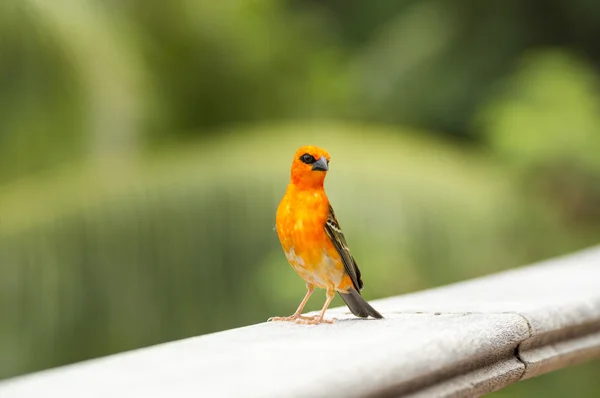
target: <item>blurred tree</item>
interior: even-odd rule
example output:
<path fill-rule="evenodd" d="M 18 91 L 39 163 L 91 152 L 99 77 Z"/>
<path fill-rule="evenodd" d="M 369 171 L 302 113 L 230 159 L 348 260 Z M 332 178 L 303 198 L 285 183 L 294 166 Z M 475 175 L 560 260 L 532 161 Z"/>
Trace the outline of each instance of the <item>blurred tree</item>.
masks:
<path fill-rule="evenodd" d="M 597 225 L 600 221 L 600 108 L 600 81 L 590 65 L 577 57 L 560 50 L 546 50 L 532 53 L 526 56 L 515 75 L 502 85 L 499 94 L 487 103 L 475 126 L 487 134 L 492 145 L 507 162 L 516 168 L 528 188 L 540 191 L 569 220 Z"/>
<path fill-rule="evenodd" d="M 428 130 L 477 140 L 478 136 L 470 128 L 470 120 L 477 114 L 480 103 L 486 99 L 493 83 L 510 75 L 523 52 L 538 46 L 559 45 L 575 49 L 588 55 L 597 70 L 600 66 L 600 49 L 596 39 L 600 34 L 600 3 L 592 0 L 563 1 L 523 0 L 490 1 L 462 0 L 451 2 L 440 0 L 382 0 L 371 2 L 356 0 L 288 0 L 296 7 L 320 11 L 336 29 L 342 43 L 355 61 L 350 64 L 360 85 L 361 110 L 360 117 L 370 120 L 412 125 Z"/>
<path fill-rule="evenodd" d="M 150 85 L 136 55 L 136 48 L 130 41 L 121 19 L 108 16 L 103 7 L 88 1 L 64 1 L 57 3 L 35 0 L 8 0 L 0 6 L 0 29 L 3 39 L 0 43 L 0 51 L 3 55 L 0 61 L 0 100 L 2 104 L 0 122 L 0 179 L 36 171 L 89 154 L 96 158 L 126 153 L 130 155 L 140 147 L 141 120 L 148 111 Z"/>
<path fill-rule="evenodd" d="M 1 99 L 5 104 L 0 130 L 4 149 L 2 174 L 24 173 L 85 155 L 134 151 L 148 141 L 158 144 L 193 136 L 206 135 L 232 124 L 282 119 L 343 118 L 417 126 L 425 130 L 478 139 L 468 127 L 472 118 L 489 95 L 492 84 L 510 75 L 524 50 L 556 43 L 586 53 L 594 69 L 600 65 L 600 52 L 594 38 L 600 33 L 600 5 L 590 0 L 542 2 L 538 0 L 487 2 L 464 0 L 450 3 L 439 0 L 383 0 L 375 2 L 327 0 L 232 0 L 220 2 L 184 0 L 164 1 L 69 0 L 55 4 L 39 0 L 8 0 L 2 3 L 0 51 L 5 54 L 0 61 Z"/>
<path fill-rule="evenodd" d="M 57 45 L 51 36 L 47 34 L 37 19 L 33 18 L 29 9 L 17 1 L 7 1 L 0 3 L 0 181 L 10 176 L 17 176 L 46 167 L 69 157 L 74 152 L 80 153 L 81 129 L 84 123 L 77 103 L 79 86 L 68 76 L 74 73 L 72 66 L 57 50 Z"/>
<path fill-rule="evenodd" d="M 141 39 L 144 56 L 156 79 L 161 107 L 167 128 L 156 132 L 164 139 L 207 134 L 215 127 L 236 123 L 287 118 L 306 118 L 322 116 L 343 115 L 353 98 L 353 86 L 343 68 L 345 56 L 336 46 L 334 36 L 317 14 L 290 12 L 281 1 L 269 0 L 246 1 L 236 0 L 220 2 L 208 1 L 178 0 L 169 2 L 151 0 L 115 4 L 116 12 L 126 12 Z"/>

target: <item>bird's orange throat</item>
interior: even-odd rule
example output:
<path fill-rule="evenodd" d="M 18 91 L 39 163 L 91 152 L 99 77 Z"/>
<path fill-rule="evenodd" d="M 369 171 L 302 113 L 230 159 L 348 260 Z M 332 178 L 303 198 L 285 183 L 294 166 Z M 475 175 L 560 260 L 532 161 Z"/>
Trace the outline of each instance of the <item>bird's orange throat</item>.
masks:
<path fill-rule="evenodd" d="M 296 187 L 302 189 L 314 189 L 323 188 L 326 175 L 326 172 L 320 171 L 313 171 L 307 172 L 303 170 L 296 172 L 293 167 L 292 170 L 290 182 Z"/>

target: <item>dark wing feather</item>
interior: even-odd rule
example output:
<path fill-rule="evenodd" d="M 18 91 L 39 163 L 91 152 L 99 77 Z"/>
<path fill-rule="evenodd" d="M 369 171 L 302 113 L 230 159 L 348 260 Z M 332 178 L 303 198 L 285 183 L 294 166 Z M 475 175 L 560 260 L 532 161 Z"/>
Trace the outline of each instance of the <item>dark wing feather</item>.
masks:
<path fill-rule="evenodd" d="M 346 271 L 350 277 L 356 290 L 360 292 L 363 286 L 363 284 L 360 271 L 354 259 L 351 254 L 342 231 L 337 220 L 333 209 L 331 205 L 329 205 L 329 211 L 328 218 L 325 225 L 325 229 L 327 234 L 332 241 L 334 245 L 341 257 Z"/>

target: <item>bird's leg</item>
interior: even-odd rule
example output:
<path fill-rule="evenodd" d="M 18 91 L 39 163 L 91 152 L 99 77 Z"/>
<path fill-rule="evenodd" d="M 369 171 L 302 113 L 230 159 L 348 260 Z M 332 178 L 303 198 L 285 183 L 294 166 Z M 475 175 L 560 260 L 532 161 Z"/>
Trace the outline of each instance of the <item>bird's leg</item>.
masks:
<path fill-rule="evenodd" d="M 333 323 L 334 319 L 329 320 L 324 318 L 325 313 L 328 307 L 333 299 L 335 295 L 335 288 L 328 288 L 326 294 L 327 298 L 325 303 L 319 315 L 310 319 L 296 319 L 296 323 L 306 324 Z"/>
<path fill-rule="evenodd" d="M 315 287 L 311 284 L 307 284 L 307 292 L 304 298 L 301 302 L 296 311 L 293 315 L 286 317 L 272 317 L 267 320 L 270 321 L 295 321 L 298 319 L 303 319 L 308 320 L 313 319 L 317 316 L 302 316 L 301 314 L 304 307 L 308 301 L 310 297 L 314 291 Z"/>
<path fill-rule="evenodd" d="M 311 320 L 317 317 L 317 315 L 313 316 L 305 316 L 301 315 L 304 307 L 308 301 L 309 297 L 311 296 L 315 289 L 314 285 L 307 283 L 306 285 L 308 290 L 304 298 L 297 309 L 295 313 L 291 316 L 292 320 L 301 319 Z"/>

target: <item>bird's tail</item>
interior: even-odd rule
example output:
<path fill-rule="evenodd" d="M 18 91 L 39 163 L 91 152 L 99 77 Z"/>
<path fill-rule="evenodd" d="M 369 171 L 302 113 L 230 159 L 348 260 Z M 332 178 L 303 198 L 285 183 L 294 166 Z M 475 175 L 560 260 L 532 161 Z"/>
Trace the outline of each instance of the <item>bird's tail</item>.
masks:
<path fill-rule="evenodd" d="M 373 318 L 382 319 L 383 317 L 380 313 L 371 306 L 360 294 L 356 289 L 352 289 L 345 293 L 339 293 L 341 297 L 354 315 L 358 317 L 365 318 L 371 315 Z"/>

